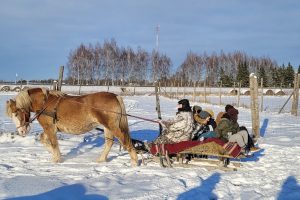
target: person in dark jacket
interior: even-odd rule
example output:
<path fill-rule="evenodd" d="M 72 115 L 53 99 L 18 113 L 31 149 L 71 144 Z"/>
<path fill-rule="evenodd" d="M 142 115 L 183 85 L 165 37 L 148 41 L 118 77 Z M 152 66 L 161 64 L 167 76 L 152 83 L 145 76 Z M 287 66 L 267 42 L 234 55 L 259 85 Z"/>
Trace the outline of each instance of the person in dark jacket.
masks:
<path fill-rule="evenodd" d="M 218 124 L 216 129 L 217 137 L 224 141 L 225 142 L 236 142 L 246 153 L 247 149 L 246 149 L 248 142 L 248 135 L 247 131 L 238 129 L 240 128 L 237 122 L 238 116 L 238 110 L 233 107 L 227 110 L 227 111 L 223 116 Z"/>

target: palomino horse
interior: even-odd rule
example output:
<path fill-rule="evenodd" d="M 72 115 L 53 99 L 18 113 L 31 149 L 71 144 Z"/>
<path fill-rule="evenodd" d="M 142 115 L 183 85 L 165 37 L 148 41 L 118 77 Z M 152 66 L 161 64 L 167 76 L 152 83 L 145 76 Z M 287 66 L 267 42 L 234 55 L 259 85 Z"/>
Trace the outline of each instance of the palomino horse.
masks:
<path fill-rule="evenodd" d="M 56 134 L 58 131 L 72 134 L 82 134 L 91 130 L 100 125 L 104 125 L 105 145 L 103 152 L 97 160 L 99 162 L 107 161 L 107 156 L 113 144 L 113 139 L 115 135 L 123 146 L 123 147 L 127 149 L 130 155 L 132 165 L 137 165 L 137 155 L 130 138 L 127 117 L 125 107 L 122 98 L 113 93 L 101 92 L 80 96 L 70 96 L 57 91 L 51 91 L 40 88 L 33 88 L 22 91 L 16 96 L 15 100 L 10 99 L 7 103 L 6 108 L 7 114 L 14 122 L 20 135 L 25 137 L 29 130 L 29 124 L 36 118 L 44 131 L 41 135 L 41 142 L 52 154 L 54 162 L 61 162 L 61 154 L 60 152 Z M 30 112 L 36 113 L 34 118 L 30 120 Z"/>

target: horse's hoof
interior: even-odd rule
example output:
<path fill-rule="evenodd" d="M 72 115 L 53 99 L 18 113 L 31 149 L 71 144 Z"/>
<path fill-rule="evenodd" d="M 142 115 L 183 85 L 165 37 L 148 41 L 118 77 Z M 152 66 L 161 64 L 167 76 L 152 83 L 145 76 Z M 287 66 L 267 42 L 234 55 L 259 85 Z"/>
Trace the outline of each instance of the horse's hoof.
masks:
<path fill-rule="evenodd" d="M 137 167 L 138 166 L 138 162 L 136 161 L 132 161 L 131 164 L 132 167 Z"/>
<path fill-rule="evenodd" d="M 51 160 L 55 163 L 62 163 L 63 160 L 60 158 L 54 158 Z"/>
<path fill-rule="evenodd" d="M 99 163 L 107 162 L 107 159 L 105 159 L 99 158 L 101 159 L 97 159 L 96 162 Z"/>

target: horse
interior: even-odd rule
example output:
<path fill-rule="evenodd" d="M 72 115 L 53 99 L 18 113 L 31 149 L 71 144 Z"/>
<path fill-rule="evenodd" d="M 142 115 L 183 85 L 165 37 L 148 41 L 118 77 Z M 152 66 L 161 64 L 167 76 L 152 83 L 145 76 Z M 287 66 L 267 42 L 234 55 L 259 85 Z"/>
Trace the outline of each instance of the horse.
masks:
<path fill-rule="evenodd" d="M 30 132 L 30 124 L 33 120 L 37 119 L 43 130 L 40 137 L 41 142 L 52 155 L 53 162 L 61 162 L 61 155 L 57 138 L 57 132 L 67 133 L 76 135 L 85 133 L 95 128 L 101 124 L 104 128 L 105 143 L 103 151 L 96 162 L 106 162 L 108 154 L 113 144 L 114 136 L 118 139 L 123 147 L 128 151 L 131 158 L 131 165 L 137 166 L 137 155 L 130 138 L 127 116 L 124 103 L 121 97 L 115 94 L 108 92 L 100 92 L 78 96 L 68 95 L 59 91 L 50 90 L 43 88 L 31 88 L 20 91 L 15 99 L 11 99 L 6 102 L 6 113 L 13 121 L 19 134 L 24 137 Z M 30 112 L 36 113 L 34 117 L 30 119 Z"/>

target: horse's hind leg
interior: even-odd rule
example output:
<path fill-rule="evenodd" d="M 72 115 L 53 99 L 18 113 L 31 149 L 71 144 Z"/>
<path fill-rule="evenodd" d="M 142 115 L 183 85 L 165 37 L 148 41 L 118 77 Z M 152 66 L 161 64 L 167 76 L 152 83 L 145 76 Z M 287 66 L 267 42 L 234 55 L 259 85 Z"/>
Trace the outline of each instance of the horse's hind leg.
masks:
<path fill-rule="evenodd" d="M 132 144 L 131 143 L 129 147 L 127 147 L 127 149 L 131 158 L 131 162 L 132 166 L 137 166 L 138 164 L 138 159 L 137 154 Z"/>
<path fill-rule="evenodd" d="M 125 133 L 124 135 L 119 129 L 117 136 L 115 137 L 117 137 L 124 148 L 127 149 L 128 152 L 131 158 L 131 165 L 133 166 L 137 166 L 138 164 L 138 159 L 137 154 L 135 150 L 135 149 L 132 144 L 131 139 L 128 134 L 125 137 Z"/>
<path fill-rule="evenodd" d="M 97 160 L 97 162 L 105 162 L 107 161 L 107 157 L 110 150 L 113 144 L 113 134 L 108 129 L 104 128 L 105 144 L 104 149 L 100 156 Z"/>

